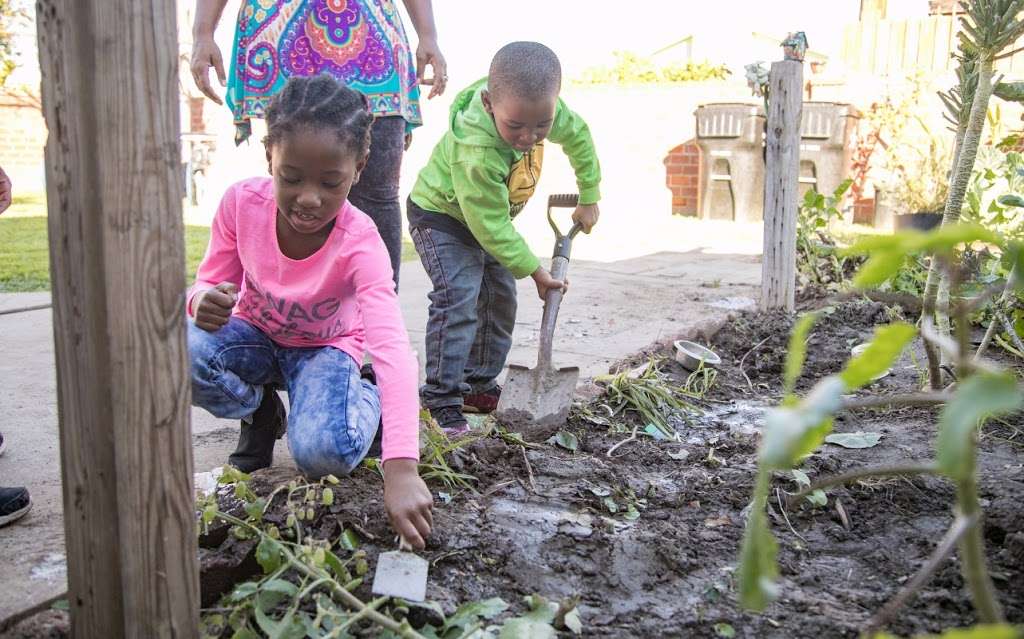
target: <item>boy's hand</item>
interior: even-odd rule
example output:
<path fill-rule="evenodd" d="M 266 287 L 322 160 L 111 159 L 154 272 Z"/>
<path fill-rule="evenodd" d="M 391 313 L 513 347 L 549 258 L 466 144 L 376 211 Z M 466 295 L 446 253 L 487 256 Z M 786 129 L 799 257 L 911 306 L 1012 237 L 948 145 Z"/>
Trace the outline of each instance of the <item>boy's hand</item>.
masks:
<path fill-rule="evenodd" d="M 563 281 L 554 279 L 547 270 L 542 267 L 538 267 L 531 275 L 537 288 L 538 294 L 541 300 L 546 300 L 549 290 L 561 290 L 566 293 L 568 289 L 568 281 Z"/>
<path fill-rule="evenodd" d="M 600 214 L 598 206 L 595 202 L 594 204 L 578 205 L 572 216 L 573 222 L 581 225 L 583 232 L 589 234 L 598 221 Z"/>
<path fill-rule="evenodd" d="M 12 204 L 12 184 L 9 178 L 1 167 L 0 170 L 0 215 Z"/>
<path fill-rule="evenodd" d="M 416 461 L 411 459 L 396 459 L 384 461 L 384 505 L 392 528 L 408 543 L 415 549 L 422 550 L 432 528 L 432 495 L 419 475 Z"/>
<path fill-rule="evenodd" d="M 210 332 L 215 332 L 225 325 L 231 317 L 232 310 L 238 300 L 237 286 L 229 282 L 222 282 L 215 287 L 198 293 L 193 300 L 193 312 L 197 327 Z"/>

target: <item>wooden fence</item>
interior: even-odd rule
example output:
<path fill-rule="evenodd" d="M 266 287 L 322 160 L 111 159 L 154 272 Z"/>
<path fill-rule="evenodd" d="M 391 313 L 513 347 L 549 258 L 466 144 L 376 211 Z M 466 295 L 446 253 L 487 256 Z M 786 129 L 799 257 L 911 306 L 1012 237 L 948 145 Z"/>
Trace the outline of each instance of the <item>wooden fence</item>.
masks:
<path fill-rule="evenodd" d="M 848 69 L 878 76 L 907 76 L 919 71 L 930 73 L 941 73 L 953 70 L 955 65 L 951 55 L 957 50 L 960 21 L 958 16 L 932 16 L 922 18 L 899 20 L 866 20 L 847 26 L 844 31 L 841 59 Z M 1024 77 L 1024 51 L 997 62 L 996 69 L 1005 74 Z M 1024 45 L 1024 37 L 1011 48 L 1016 50 Z"/>

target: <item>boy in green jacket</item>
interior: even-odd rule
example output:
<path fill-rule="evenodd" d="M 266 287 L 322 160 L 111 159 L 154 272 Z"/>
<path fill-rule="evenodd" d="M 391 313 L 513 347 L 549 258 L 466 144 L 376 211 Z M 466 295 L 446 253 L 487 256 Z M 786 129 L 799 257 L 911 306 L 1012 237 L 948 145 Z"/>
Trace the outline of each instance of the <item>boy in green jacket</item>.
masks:
<path fill-rule="evenodd" d="M 412 239 L 433 285 L 426 334 L 426 383 L 421 389 L 421 403 L 448 434 L 459 434 L 469 430 L 463 411 L 488 412 L 495 410 L 501 393 L 496 381 L 509 353 L 516 312 L 516 279 L 531 276 L 542 300 L 550 289 L 565 288 L 567 283 L 553 279 L 511 223 L 535 190 L 542 163 L 545 137 L 563 147 L 576 173 L 580 204 L 572 217 L 588 234 L 598 219 L 600 169 L 588 126 L 558 98 L 561 85 L 561 68 L 557 56 L 543 44 L 516 41 L 500 49 L 492 61 L 488 76 L 459 93 L 450 110 L 450 127 L 419 174 L 407 206 Z"/>

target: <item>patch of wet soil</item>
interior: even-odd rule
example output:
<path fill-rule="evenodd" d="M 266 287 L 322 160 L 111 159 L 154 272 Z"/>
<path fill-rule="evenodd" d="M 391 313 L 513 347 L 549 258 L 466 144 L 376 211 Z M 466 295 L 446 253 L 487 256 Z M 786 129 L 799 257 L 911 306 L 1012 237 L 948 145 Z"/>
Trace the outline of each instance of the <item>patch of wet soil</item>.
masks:
<path fill-rule="evenodd" d="M 425 554 L 432 563 L 428 596 L 450 611 L 465 601 L 501 596 L 522 613 L 522 597 L 535 592 L 551 598 L 579 595 L 585 637 L 716 637 L 715 624 L 731 624 L 738 637 L 855 637 L 866 622 L 925 561 L 952 520 L 953 487 L 935 477 L 897 478 L 830 490 L 827 508 L 781 507 L 781 499 L 796 486 L 788 476 L 776 476 L 768 514 L 780 546 L 781 597 L 760 616 L 738 609 L 734 571 L 756 465 L 757 430 L 765 407 L 778 401 L 780 372 L 793 319 L 783 314 L 743 314 L 716 334 L 711 346 L 722 355 L 723 365 L 702 417 L 675 420 L 682 442 L 664 442 L 645 437 L 623 445 L 609 458 L 606 451 L 625 437 L 587 419 L 586 414 L 602 414 L 600 400 L 574 413 L 568 428 L 581 440 L 577 453 L 547 445 L 526 449 L 493 436 L 474 442 L 458 453 L 454 466 L 477 477 L 477 490 L 454 493 L 449 503 L 436 502 L 435 531 Z M 1007 617 L 1016 623 L 1024 620 L 1024 532 L 1024 456 L 1017 433 L 1024 425 L 1020 416 L 987 430 L 979 451 L 988 558 Z M 851 450 L 828 446 L 808 460 L 803 469 L 814 479 L 860 467 L 931 458 L 936 419 L 928 408 L 840 416 L 835 429 L 882 432 L 882 443 L 871 449 Z M 316 533 L 334 540 L 345 527 L 359 530 L 372 564 L 379 552 L 393 549 L 393 538 L 383 513 L 379 475 L 362 468 L 335 490 L 335 505 L 317 508 Z M 822 318 L 812 335 L 801 389 L 840 368 L 852 345 L 868 338 L 893 312 L 879 303 L 843 303 Z M 890 630 L 906 635 L 971 624 L 975 617 L 955 559 L 947 562 L 928 586 L 914 598 Z M 248 552 L 230 537 L 206 539 L 204 554 L 204 602 L 255 567 L 239 568 Z M 914 355 L 901 360 L 872 390 L 894 392 L 914 389 L 920 379 Z M 261 494 L 288 478 L 278 470 L 252 483 Z M 679 383 L 685 372 L 672 361 L 663 369 Z M 222 578 L 227 565 L 237 572 Z M 631 520 L 628 504 L 640 515 Z M 435 495 L 447 489 L 432 484 Z M 357 594 L 369 597 L 367 585 Z"/>

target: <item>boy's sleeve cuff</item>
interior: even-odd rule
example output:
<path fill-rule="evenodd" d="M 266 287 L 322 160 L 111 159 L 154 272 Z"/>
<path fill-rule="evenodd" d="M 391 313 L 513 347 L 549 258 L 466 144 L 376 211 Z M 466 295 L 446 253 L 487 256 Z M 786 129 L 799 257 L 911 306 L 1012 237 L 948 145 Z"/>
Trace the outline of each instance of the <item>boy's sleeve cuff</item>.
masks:
<path fill-rule="evenodd" d="M 508 268 L 516 279 L 522 279 L 534 273 L 540 265 L 540 261 L 536 256 L 531 254 L 528 260 L 524 260 L 517 264 L 512 265 Z"/>
<path fill-rule="evenodd" d="M 579 188 L 579 203 L 585 205 L 597 203 L 601 198 L 599 185 L 585 187 L 581 186 Z"/>

